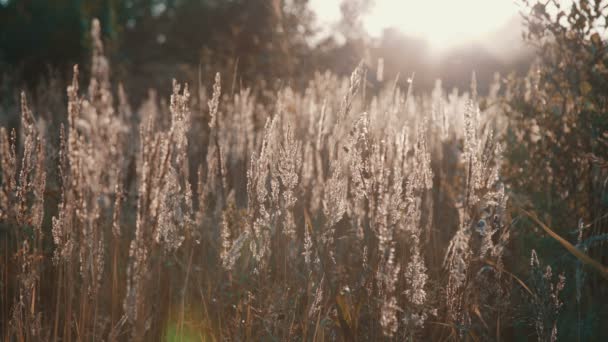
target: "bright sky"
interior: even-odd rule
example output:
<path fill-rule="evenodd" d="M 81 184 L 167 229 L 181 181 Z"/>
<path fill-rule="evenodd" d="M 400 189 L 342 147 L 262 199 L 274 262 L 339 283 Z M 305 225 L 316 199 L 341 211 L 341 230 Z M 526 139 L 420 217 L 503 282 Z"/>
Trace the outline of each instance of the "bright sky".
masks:
<path fill-rule="evenodd" d="M 395 27 L 405 33 L 427 39 L 434 48 L 445 48 L 476 39 L 503 26 L 511 18 L 518 13 L 518 7 L 513 0 L 375 0 L 374 8 L 364 18 L 364 25 L 370 34 L 377 36 L 387 27 Z M 316 11 L 321 25 L 328 25 L 339 20 L 341 14 L 339 7 L 342 0 L 310 0 L 311 8 Z"/>

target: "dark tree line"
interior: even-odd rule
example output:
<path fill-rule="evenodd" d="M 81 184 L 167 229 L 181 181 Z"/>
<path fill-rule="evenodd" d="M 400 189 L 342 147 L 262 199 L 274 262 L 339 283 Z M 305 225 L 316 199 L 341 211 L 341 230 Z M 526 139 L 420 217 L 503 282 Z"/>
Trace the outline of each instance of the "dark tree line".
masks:
<path fill-rule="evenodd" d="M 137 0 L 125 1 L 107 0 L 93 1 L 71 0 L 9 0 L 0 6 L 0 62 L 4 69 L 18 69 L 25 80 L 32 82 L 50 66 L 62 72 L 68 72 L 73 64 L 84 60 L 90 49 L 88 35 L 91 19 L 96 16 L 102 22 L 104 40 L 112 60 L 130 73 L 137 72 L 139 67 L 151 61 L 158 63 L 188 63 L 194 65 L 203 62 L 221 64 L 233 64 L 237 58 L 242 77 L 252 76 L 252 71 L 274 77 L 294 74 L 307 60 L 308 47 L 306 40 L 312 33 L 312 14 L 308 9 L 306 0 L 285 1 L 281 0 Z"/>

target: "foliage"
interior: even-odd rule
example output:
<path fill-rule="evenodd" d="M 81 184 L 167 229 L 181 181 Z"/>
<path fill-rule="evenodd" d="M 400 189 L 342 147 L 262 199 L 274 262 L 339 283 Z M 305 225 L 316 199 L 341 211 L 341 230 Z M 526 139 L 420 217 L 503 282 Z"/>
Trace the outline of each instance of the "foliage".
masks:
<path fill-rule="evenodd" d="M 578 242 L 608 233 L 608 200 L 607 191 L 608 169 L 605 164 L 608 159 L 608 77 L 608 50 L 603 36 L 606 28 L 606 2 L 601 0 L 583 0 L 567 5 L 559 1 L 523 1 L 525 27 L 524 38 L 536 49 L 537 59 L 526 78 L 511 78 L 508 91 L 506 112 L 509 122 L 508 126 L 505 177 L 518 196 L 518 206 L 535 209 L 541 220 L 557 231 L 552 234 L 566 238 L 559 243 L 569 246 L 576 245 L 574 231 L 579 233 Z M 593 302 L 606 301 L 608 297 L 605 286 L 600 285 L 603 266 L 608 263 L 608 257 L 602 244 L 585 249 L 601 272 L 590 271 L 584 282 L 580 276 L 584 272 L 576 260 L 551 240 L 542 239 L 536 234 L 527 234 L 518 247 L 536 246 L 536 250 L 549 263 L 581 279 L 576 285 L 577 293 L 585 289 L 583 298 L 578 301 L 566 301 L 564 311 L 568 316 L 564 322 L 566 339 L 583 338 L 583 316 L 604 321 L 607 313 L 597 309 Z M 590 333 L 596 339 L 607 338 L 597 330 Z M 575 289 L 566 287 L 566 294 Z M 520 225 L 525 229 L 529 229 L 529 225 Z M 577 256 L 582 252 L 575 250 Z"/>
<path fill-rule="evenodd" d="M 306 40 L 312 35 L 312 14 L 308 9 L 306 0 L 234 0 L 228 1 L 206 0 L 141 0 L 119 1 L 43 0 L 24 1 L 10 0 L 0 6 L 0 62 L 12 67 L 21 67 L 22 73 L 21 78 L 33 85 L 49 65 L 67 76 L 71 65 L 82 62 L 92 49 L 88 34 L 90 20 L 94 17 L 100 18 L 104 29 L 103 35 L 110 44 L 107 52 L 120 67 L 115 69 L 121 77 L 127 68 L 131 74 L 143 72 L 145 67 L 150 67 L 151 62 L 168 64 L 183 63 L 197 65 L 202 61 L 211 67 L 211 61 L 215 61 L 216 67 L 233 68 L 237 60 L 241 77 L 247 80 L 253 80 L 261 70 L 270 79 L 287 75 L 299 75 L 299 69 L 307 65 L 310 51 Z"/>

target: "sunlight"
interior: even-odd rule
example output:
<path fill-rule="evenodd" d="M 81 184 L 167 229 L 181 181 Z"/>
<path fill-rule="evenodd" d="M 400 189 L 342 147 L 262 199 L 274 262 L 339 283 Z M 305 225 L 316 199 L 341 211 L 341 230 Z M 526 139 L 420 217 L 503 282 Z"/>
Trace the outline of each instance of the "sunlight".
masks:
<path fill-rule="evenodd" d="M 393 0 L 379 0 L 371 12 L 365 19 L 365 23 L 371 34 L 379 34 L 384 27 L 392 26 L 398 28 L 405 33 L 412 34 L 425 38 L 436 48 L 459 44 L 470 40 L 474 40 L 498 28 L 506 23 L 508 19 L 517 13 L 517 9 L 512 0 L 463 0 L 455 1 L 451 0 L 435 1 Z"/>
<path fill-rule="evenodd" d="M 428 1 L 406 0 L 376 0 L 371 10 L 364 18 L 364 24 L 369 33 L 374 36 L 379 36 L 386 27 L 394 27 L 406 34 L 426 39 L 435 48 L 445 48 L 475 40 L 500 28 L 507 23 L 510 18 L 517 15 L 518 7 L 513 0 L 442 0 Z M 339 0 L 311 0 L 311 6 L 316 11 L 321 24 L 339 19 Z M 519 31 L 520 27 L 512 29 Z"/>

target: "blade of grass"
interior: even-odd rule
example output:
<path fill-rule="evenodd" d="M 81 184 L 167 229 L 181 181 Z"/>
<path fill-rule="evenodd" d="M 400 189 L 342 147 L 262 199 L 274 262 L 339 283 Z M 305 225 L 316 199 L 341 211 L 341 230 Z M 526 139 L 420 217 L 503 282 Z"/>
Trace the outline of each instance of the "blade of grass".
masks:
<path fill-rule="evenodd" d="M 556 233 L 552 229 L 542 222 L 534 212 L 529 212 L 524 209 L 520 208 L 521 211 L 525 214 L 544 230 L 548 234 L 557 241 L 572 254 L 582 262 L 590 266 L 594 269 L 599 272 L 604 279 L 608 280 L 608 268 L 597 261 L 593 259 L 586 254 L 582 252 L 566 240 L 560 236 Z"/>

